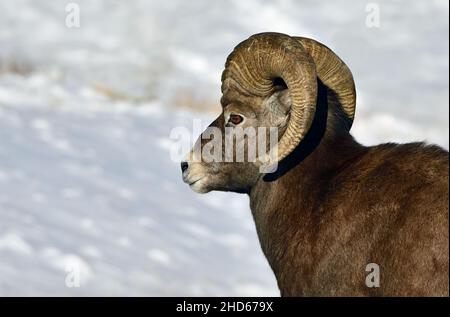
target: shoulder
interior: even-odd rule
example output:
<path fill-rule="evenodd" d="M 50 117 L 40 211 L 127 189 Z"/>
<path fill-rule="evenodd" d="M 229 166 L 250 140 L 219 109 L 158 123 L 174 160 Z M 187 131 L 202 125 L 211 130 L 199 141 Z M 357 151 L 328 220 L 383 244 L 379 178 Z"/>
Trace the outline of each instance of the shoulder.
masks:
<path fill-rule="evenodd" d="M 365 160 L 373 161 L 373 164 L 383 168 L 390 166 L 400 171 L 411 172 L 418 171 L 429 172 L 437 172 L 437 170 L 448 173 L 449 153 L 440 146 L 427 144 L 422 142 L 417 142 L 413 143 L 401 144 L 392 143 L 388 143 L 370 147 L 365 156 Z"/>
<path fill-rule="evenodd" d="M 413 187 L 417 189 L 432 184 L 437 185 L 442 188 L 448 188 L 449 168 L 449 153 L 442 148 L 436 145 L 430 145 L 423 143 L 411 143 L 405 144 L 388 143 L 366 148 L 364 152 L 349 164 L 345 166 L 344 171 L 336 175 L 336 182 L 341 183 L 357 184 L 359 189 L 369 190 L 376 192 L 383 191 L 387 194 L 397 192 L 409 192 Z"/>
<path fill-rule="evenodd" d="M 439 158 L 443 159 L 448 158 L 448 152 L 441 147 L 437 145 L 433 144 L 428 144 L 424 142 L 416 142 L 412 143 L 401 144 L 393 143 L 386 143 L 371 147 L 369 147 L 369 152 L 376 153 L 382 153 L 394 155 L 399 154 L 405 154 L 417 156 L 431 156 L 435 158 Z"/>

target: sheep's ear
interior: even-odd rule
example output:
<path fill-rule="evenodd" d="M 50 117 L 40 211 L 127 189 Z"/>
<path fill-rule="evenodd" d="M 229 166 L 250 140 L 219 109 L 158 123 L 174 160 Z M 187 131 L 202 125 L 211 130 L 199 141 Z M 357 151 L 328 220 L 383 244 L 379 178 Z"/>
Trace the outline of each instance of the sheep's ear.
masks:
<path fill-rule="evenodd" d="M 286 123 L 288 118 L 288 115 L 290 111 L 292 103 L 290 95 L 288 89 L 276 90 L 267 101 L 267 110 L 270 112 L 272 120 L 275 120 L 272 123 L 278 126 L 280 126 Z"/>
<path fill-rule="evenodd" d="M 285 115 L 287 115 L 289 112 L 291 108 L 292 102 L 288 89 L 284 89 L 280 91 L 279 90 L 277 98 L 278 98 L 279 109 L 280 107 L 279 111 Z"/>
<path fill-rule="evenodd" d="M 286 117 L 289 112 L 291 108 L 292 103 L 290 95 L 288 89 L 284 89 L 282 90 L 278 90 L 274 92 L 272 96 L 268 99 L 268 103 L 269 109 L 271 113 L 278 117 Z"/>

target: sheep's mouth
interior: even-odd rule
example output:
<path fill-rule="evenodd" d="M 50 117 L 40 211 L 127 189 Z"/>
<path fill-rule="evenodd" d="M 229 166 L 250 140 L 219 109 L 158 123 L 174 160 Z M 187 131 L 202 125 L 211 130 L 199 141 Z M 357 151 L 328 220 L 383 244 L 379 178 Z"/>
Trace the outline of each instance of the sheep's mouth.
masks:
<path fill-rule="evenodd" d="M 195 178 L 194 180 L 190 180 L 194 177 L 190 177 L 187 175 L 183 175 L 183 181 L 190 186 L 192 186 L 199 182 L 201 180 L 205 178 L 204 176 Z"/>
<path fill-rule="evenodd" d="M 198 182 L 202 179 L 204 179 L 202 178 L 204 177 L 200 178 L 192 182 L 189 182 L 189 186 L 192 186 Z"/>
<path fill-rule="evenodd" d="M 189 186 L 189 188 L 198 193 L 206 193 L 210 191 L 206 185 L 205 183 L 205 179 L 207 179 L 207 176 L 204 176 L 191 182 L 188 182 Z"/>

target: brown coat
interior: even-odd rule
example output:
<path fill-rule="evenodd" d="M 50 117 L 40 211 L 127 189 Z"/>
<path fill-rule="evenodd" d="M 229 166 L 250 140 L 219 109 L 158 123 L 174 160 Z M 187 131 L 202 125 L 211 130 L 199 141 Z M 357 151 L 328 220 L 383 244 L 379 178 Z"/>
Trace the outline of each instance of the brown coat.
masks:
<path fill-rule="evenodd" d="M 313 152 L 300 163 L 275 180 L 260 179 L 250 192 L 251 206 L 262 248 L 276 276 L 282 296 L 448 296 L 449 261 L 448 212 L 448 153 L 436 146 L 428 146 L 418 143 L 401 145 L 387 144 L 367 148 L 358 144 L 348 134 L 324 138 Z M 370 288 L 365 285 L 366 267 L 371 262 L 380 266 L 380 288 Z"/>

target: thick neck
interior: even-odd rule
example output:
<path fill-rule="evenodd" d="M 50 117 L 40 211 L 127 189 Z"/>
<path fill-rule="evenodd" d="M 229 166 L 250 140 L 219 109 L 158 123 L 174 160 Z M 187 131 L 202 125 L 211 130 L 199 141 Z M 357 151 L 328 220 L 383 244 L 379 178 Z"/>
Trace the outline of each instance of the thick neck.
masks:
<path fill-rule="evenodd" d="M 249 194 L 251 208 L 262 248 L 279 282 L 293 278 L 286 275 L 286 266 L 301 267 L 306 271 L 314 265 L 314 228 L 320 219 L 319 206 L 328 189 L 327 185 L 340 171 L 366 152 L 367 148 L 356 142 L 343 125 L 342 119 L 339 112 L 333 104 L 329 104 L 321 98 L 318 102 L 315 118 L 311 129 L 294 152 L 279 164 L 277 173 L 262 175 L 252 187 Z M 297 251 L 290 250 L 293 240 L 301 244 L 302 255 L 298 256 Z"/>
<path fill-rule="evenodd" d="M 266 210 L 265 206 L 274 205 L 278 207 L 287 206 L 290 201 L 294 201 L 299 199 L 308 200 L 329 181 L 342 169 L 366 152 L 367 148 L 356 142 L 349 133 L 337 134 L 332 131 L 327 131 L 319 143 L 313 150 L 309 149 L 301 152 L 301 144 L 299 150 L 279 165 L 277 172 L 270 174 L 262 175 L 251 188 L 249 194 L 252 211 L 255 218 L 259 218 L 269 216 L 266 214 L 261 214 L 258 210 L 264 210 L 277 216 L 284 217 L 283 210 Z M 280 200 L 285 201 L 286 205 L 279 205 Z"/>
<path fill-rule="evenodd" d="M 316 236 L 315 229 L 320 222 L 322 210 L 319 206 L 328 189 L 327 185 L 341 170 L 350 164 L 367 150 L 356 142 L 347 134 L 323 139 L 315 150 L 295 166 L 286 171 L 278 177 L 268 180 L 261 177 L 252 188 L 249 195 L 251 209 L 262 249 L 276 276 L 281 290 L 283 283 L 291 283 L 293 278 L 298 278 L 303 281 L 312 275 L 307 272 L 316 266 L 314 251 Z"/>

